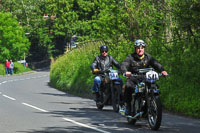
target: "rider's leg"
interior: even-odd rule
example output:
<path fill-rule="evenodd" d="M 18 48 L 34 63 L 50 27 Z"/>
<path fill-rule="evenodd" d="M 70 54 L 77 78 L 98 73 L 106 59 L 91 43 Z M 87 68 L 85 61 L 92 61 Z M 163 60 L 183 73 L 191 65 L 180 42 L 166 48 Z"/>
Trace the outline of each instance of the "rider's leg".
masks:
<path fill-rule="evenodd" d="M 134 88 L 135 86 L 134 82 L 131 81 L 133 80 L 127 79 L 127 80 L 125 88 L 124 97 L 124 101 L 126 104 L 126 114 L 129 115 L 131 114 L 131 108 L 132 94 L 134 92 Z"/>
<path fill-rule="evenodd" d="M 101 83 L 101 77 L 99 76 L 97 76 L 94 78 L 94 82 L 92 90 L 95 94 L 95 101 L 98 101 L 99 99 L 99 91 Z"/>
<path fill-rule="evenodd" d="M 101 81 L 101 80 L 100 76 L 96 76 L 94 79 L 93 86 L 91 89 L 93 90 L 91 91 L 98 92 L 99 92 Z"/>
<path fill-rule="evenodd" d="M 124 101 L 123 96 L 124 98 L 123 93 L 123 81 L 120 77 L 119 79 L 121 88 L 120 86 L 120 105 L 123 105 L 124 103 Z"/>

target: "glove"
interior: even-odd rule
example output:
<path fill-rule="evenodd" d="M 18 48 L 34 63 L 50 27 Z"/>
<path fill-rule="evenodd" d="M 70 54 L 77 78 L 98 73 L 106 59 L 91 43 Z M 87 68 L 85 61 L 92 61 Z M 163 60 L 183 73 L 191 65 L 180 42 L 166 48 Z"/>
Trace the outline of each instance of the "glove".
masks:
<path fill-rule="evenodd" d="M 99 72 L 99 69 L 94 69 L 93 72 L 95 73 Z"/>

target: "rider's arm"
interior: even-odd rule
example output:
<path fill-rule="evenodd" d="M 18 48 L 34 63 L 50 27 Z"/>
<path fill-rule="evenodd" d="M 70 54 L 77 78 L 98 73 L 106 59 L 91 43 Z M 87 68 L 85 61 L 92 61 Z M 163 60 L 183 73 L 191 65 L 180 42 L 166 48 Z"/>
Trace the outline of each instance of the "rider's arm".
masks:
<path fill-rule="evenodd" d="M 111 56 L 110 56 L 112 63 L 116 68 L 120 69 L 120 64 Z"/>
<path fill-rule="evenodd" d="M 129 72 L 130 74 L 129 69 L 129 68 L 131 64 L 130 54 L 129 56 L 127 56 L 125 60 L 122 62 L 121 66 L 121 70 L 124 74 L 125 73 Z"/>
<path fill-rule="evenodd" d="M 156 70 L 161 73 L 162 71 L 163 73 L 164 69 L 162 65 L 154 58 L 150 56 L 149 55 L 150 59 L 150 65 Z"/>
<path fill-rule="evenodd" d="M 94 60 L 92 64 L 90 66 L 91 69 L 94 74 L 94 69 L 96 69 L 98 64 L 98 55 Z"/>

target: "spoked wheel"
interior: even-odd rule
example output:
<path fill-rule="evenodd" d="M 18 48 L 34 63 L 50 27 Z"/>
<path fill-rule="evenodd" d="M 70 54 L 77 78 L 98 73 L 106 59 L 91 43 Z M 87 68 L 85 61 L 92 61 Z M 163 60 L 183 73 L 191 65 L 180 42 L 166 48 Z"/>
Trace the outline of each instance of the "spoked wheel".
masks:
<path fill-rule="evenodd" d="M 162 116 L 162 107 L 161 103 L 160 98 L 159 96 L 154 96 L 156 97 L 152 97 L 150 100 L 150 104 L 148 108 L 148 121 L 149 125 L 152 130 L 158 130 L 161 124 Z"/>
<path fill-rule="evenodd" d="M 119 85 L 113 85 L 112 92 L 112 103 L 113 109 L 115 112 L 119 112 L 119 108 L 121 101 L 121 86 Z"/>

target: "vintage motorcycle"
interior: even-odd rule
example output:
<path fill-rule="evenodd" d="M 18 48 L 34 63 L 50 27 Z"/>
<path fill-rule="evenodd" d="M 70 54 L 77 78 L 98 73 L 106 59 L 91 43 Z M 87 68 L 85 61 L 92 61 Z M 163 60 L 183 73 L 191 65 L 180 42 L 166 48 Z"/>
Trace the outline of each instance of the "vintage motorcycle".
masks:
<path fill-rule="evenodd" d="M 159 74 L 156 72 L 151 68 L 147 68 L 143 69 L 139 69 L 137 74 L 132 74 L 131 76 L 138 79 L 138 84 L 137 84 L 135 89 L 135 93 L 132 94 L 131 109 L 131 115 L 126 115 L 126 105 L 120 106 L 120 110 L 119 111 L 123 116 L 127 117 L 127 119 L 128 123 L 135 124 L 138 119 L 143 118 L 147 118 L 149 125 L 152 130 L 158 130 L 161 124 L 162 116 L 162 106 L 161 101 L 159 95 L 159 91 L 158 86 L 156 83 L 156 82 L 162 74 Z"/>
<path fill-rule="evenodd" d="M 122 89 L 121 82 L 119 76 L 119 72 L 110 68 L 110 69 L 103 71 L 101 76 L 103 77 L 104 82 L 101 83 L 99 93 L 99 99 L 100 100 L 96 101 L 96 105 L 98 109 L 103 109 L 104 105 L 112 105 L 113 109 L 115 112 L 119 112 L 119 106 L 122 102 Z"/>

